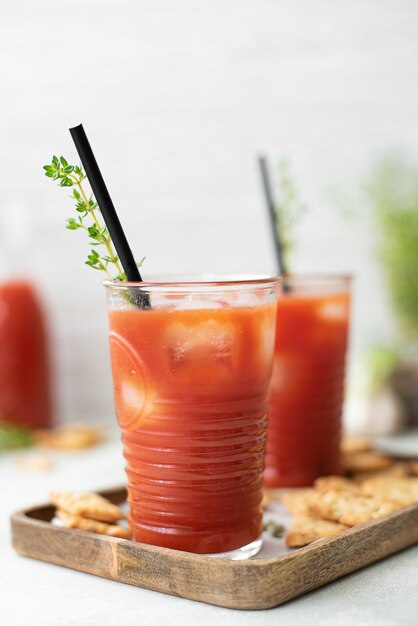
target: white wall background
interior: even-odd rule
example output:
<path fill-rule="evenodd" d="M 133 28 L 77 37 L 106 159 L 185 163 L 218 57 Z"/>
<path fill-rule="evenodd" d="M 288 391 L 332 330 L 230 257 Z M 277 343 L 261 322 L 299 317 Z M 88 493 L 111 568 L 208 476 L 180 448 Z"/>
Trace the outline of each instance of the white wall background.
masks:
<path fill-rule="evenodd" d="M 284 154 L 290 158 L 295 176 L 311 209 L 300 228 L 296 270 L 351 270 L 357 275 L 353 341 L 354 357 L 373 341 L 389 336 L 394 331 L 369 233 L 341 216 L 326 189 L 337 186 L 343 189 L 359 183 L 371 159 L 393 144 L 418 154 L 418 2 L 412 0 L 73 0 L 70 4 L 47 0 L 20 0 L 0 6 L 0 248 L 12 271 L 25 271 L 38 278 L 51 318 L 60 417 L 103 420 L 112 414 L 110 375 L 107 357 L 105 304 L 99 275 L 82 264 L 88 248 L 83 234 L 66 231 L 63 225 L 72 210 L 67 194 L 42 176 L 41 166 L 56 152 L 75 160 L 75 152 L 67 128 L 83 121 L 137 257 L 147 254 L 144 274 L 190 270 L 271 270 L 275 264 L 254 160 L 257 153 L 264 150 L 273 160 Z"/>

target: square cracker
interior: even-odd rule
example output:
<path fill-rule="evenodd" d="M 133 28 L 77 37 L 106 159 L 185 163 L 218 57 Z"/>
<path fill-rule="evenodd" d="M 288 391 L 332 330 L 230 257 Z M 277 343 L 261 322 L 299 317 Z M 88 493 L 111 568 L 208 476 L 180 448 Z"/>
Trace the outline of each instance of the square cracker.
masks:
<path fill-rule="evenodd" d="M 291 526 L 286 536 L 286 544 L 290 547 L 301 547 L 309 544 L 318 539 L 334 535 L 348 529 L 347 525 L 304 515 L 297 515 L 292 520 Z"/>
<path fill-rule="evenodd" d="M 315 489 L 321 492 L 325 492 L 330 490 L 343 491 L 347 491 L 355 493 L 359 493 L 359 485 L 354 481 L 344 477 L 338 476 L 327 476 L 316 479 L 314 483 Z"/>
<path fill-rule="evenodd" d="M 129 529 L 120 525 L 114 525 L 86 518 L 76 515 L 72 515 L 64 511 L 58 509 L 55 514 L 62 520 L 65 527 L 68 528 L 73 528 L 110 536 L 128 539 L 132 537 Z"/>
<path fill-rule="evenodd" d="M 416 475 L 418 476 L 418 460 L 412 460 L 408 465 L 408 470 L 411 474 Z"/>
<path fill-rule="evenodd" d="M 98 494 L 89 492 L 81 493 L 76 493 L 67 491 L 61 492 L 52 492 L 50 495 L 53 504 L 59 509 L 73 515 L 109 523 L 113 523 L 125 517 L 118 507 L 107 500 Z"/>
<path fill-rule="evenodd" d="M 402 506 L 408 506 L 418 502 L 418 478 L 413 478 L 390 476 L 377 476 L 364 481 L 361 485 L 360 488 L 363 495 L 374 496 L 384 501 L 393 502 Z"/>
<path fill-rule="evenodd" d="M 371 478 L 377 477 L 377 476 L 381 477 L 385 476 L 386 477 L 392 476 L 393 477 L 408 477 L 408 467 L 407 463 L 398 461 L 387 467 L 382 469 L 357 472 L 352 472 L 351 475 L 352 478 L 355 482 L 360 483 Z"/>
<path fill-rule="evenodd" d="M 103 441 L 103 435 L 99 429 L 79 424 L 64 424 L 51 430 L 42 430 L 36 431 L 35 436 L 38 445 L 45 448 L 57 450 L 80 450 L 94 446 Z"/>
<path fill-rule="evenodd" d="M 326 493 L 316 493 L 316 499 L 311 502 L 309 506 L 309 510 L 312 515 L 320 518 L 337 522 L 350 526 L 354 526 L 366 522 L 397 510 L 400 507 L 394 503 L 388 502 L 384 502 L 376 498 L 361 496 L 347 492 L 331 490 Z"/>
<path fill-rule="evenodd" d="M 292 491 L 284 491 L 281 498 L 285 507 L 292 515 L 305 514 L 309 515 L 309 505 L 316 496 L 315 490 L 311 488 L 305 489 L 296 489 Z"/>
<path fill-rule="evenodd" d="M 350 453 L 367 452 L 372 450 L 372 445 L 370 440 L 366 438 L 358 437 L 344 437 L 341 442 L 341 449 L 342 453 Z"/>
<path fill-rule="evenodd" d="M 341 461 L 344 468 L 348 473 L 359 472 L 364 472 L 382 470 L 390 467 L 395 462 L 392 458 L 377 452 L 370 451 L 366 452 L 357 452 L 343 453 L 341 457 Z"/>

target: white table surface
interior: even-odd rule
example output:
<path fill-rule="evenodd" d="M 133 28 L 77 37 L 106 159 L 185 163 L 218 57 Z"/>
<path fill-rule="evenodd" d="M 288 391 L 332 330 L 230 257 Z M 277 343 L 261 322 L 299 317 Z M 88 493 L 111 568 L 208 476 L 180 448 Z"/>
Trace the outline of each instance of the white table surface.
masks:
<path fill-rule="evenodd" d="M 4 626 L 59 626 L 63 625 L 92 626 L 115 626 L 122 624 L 149 626 L 170 623 L 194 626 L 237 624 L 241 626 L 271 624 L 290 625 L 361 626 L 418 625 L 418 546 L 406 550 L 275 609 L 254 612 L 223 609 L 134 587 L 19 556 L 12 550 L 9 525 L 9 514 L 14 510 L 47 501 L 49 491 L 56 489 L 98 489 L 120 484 L 124 481 L 122 453 L 119 443 L 115 435 L 105 444 L 90 451 L 54 455 L 54 468 L 47 472 L 35 472 L 23 469 L 17 460 L 23 453 L 1 454 L 0 459 L 0 623 Z"/>

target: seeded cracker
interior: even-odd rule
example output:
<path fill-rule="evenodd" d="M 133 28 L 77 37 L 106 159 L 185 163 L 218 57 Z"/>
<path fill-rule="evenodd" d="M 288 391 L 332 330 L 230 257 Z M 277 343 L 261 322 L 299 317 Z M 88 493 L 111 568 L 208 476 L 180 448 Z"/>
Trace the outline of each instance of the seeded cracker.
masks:
<path fill-rule="evenodd" d="M 64 492 L 52 492 L 50 496 L 53 503 L 57 508 L 71 515 L 79 516 L 98 521 L 113 523 L 123 518 L 124 516 L 118 507 L 107 500 L 98 494 L 86 492 L 87 493 L 77 493 L 66 491 Z"/>
<path fill-rule="evenodd" d="M 361 483 L 371 478 L 378 477 L 408 477 L 408 467 L 406 463 L 402 462 L 396 462 L 388 467 L 381 469 L 372 471 L 352 472 L 351 475 L 352 479 L 357 483 Z"/>
<path fill-rule="evenodd" d="M 372 450 L 372 446 L 370 440 L 363 438 L 343 438 L 341 445 L 341 450 L 343 454 L 348 453 L 352 453 L 367 452 Z"/>
<path fill-rule="evenodd" d="M 410 461 L 409 466 L 408 464 L 408 469 L 411 474 L 416 475 L 418 476 L 418 461 L 416 460 L 414 461 Z"/>
<path fill-rule="evenodd" d="M 102 442 L 103 436 L 99 430 L 93 427 L 74 424 L 64 424 L 52 430 L 42 430 L 35 433 L 37 443 L 40 447 L 56 450 L 79 450 L 89 448 Z"/>
<path fill-rule="evenodd" d="M 418 478 L 407 478 L 388 476 L 377 476 L 364 481 L 361 485 L 360 489 L 364 495 L 377 497 L 382 500 L 396 503 L 402 506 L 408 506 L 418 502 Z"/>
<path fill-rule="evenodd" d="M 388 502 L 383 502 L 376 498 L 359 496 L 346 492 L 332 490 L 325 493 L 318 493 L 309 506 L 310 513 L 314 516 L 324 519 L 341 523 L 350 526 L 354 526 L 375 519 L 399 509 L 399 505 Z"/>
<path fill-rule="evenodd" d="M 366 472 L 386 469 L 395 463 L 392 458 L 376 452 L 354 452 L 352 453 L 346 453 L 342 455 L 342 464 L 347 472 Z"/>
<path fill-rule="evenodd" d="M 337 534 L 342 531 L 348 529 L 347 525 L 308 516 L 298 515 L 293 517 L 291 526 L 286 536 L 286 544 L 293 548 L 305 546 L 319 539 Z"/>
<path fill-rule="evenodd" d="M 284 492 L 282 495 L 282 501 L 287 510 L 293 515 L 302 515 L 306 514 L 309 515 L 309 506 L 312 500 L 316 498 L 316 493 L 314 489 L 308 488 L 310 489 L 300 489 L 292 491 Z"/>
<path fill-rule="evenodd" d="M 354 493 L 359 493 L 359 485 L 353 481 L 349 479 L 343 477 L 337 476 L 327 476 L 316 479 L 314 483 L 315 489 L 321 492 L 325 492 L 330 490 L 343 491 L 348 491 Z"/>
<path fill-rule="evenodd" d="M 68 514 L 67 512 L 58 509 L 55 514 L 62 520 L 65 527 L 68 528 L 74 528 L 115 537 L 118 537 L 127 539 L 131 538 L 131 534 L 128 528 L 118 525 L 113 525 L 75 515 Z"/>

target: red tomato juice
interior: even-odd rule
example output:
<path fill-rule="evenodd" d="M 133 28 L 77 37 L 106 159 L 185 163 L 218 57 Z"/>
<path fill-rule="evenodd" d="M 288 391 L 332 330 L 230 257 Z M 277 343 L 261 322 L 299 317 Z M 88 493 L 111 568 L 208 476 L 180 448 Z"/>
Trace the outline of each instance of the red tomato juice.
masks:
<path fill-rule="evenodd" d="M 285 294 L 278 302 L 275 350 L 269 410 L 265 482 L 267 487 L 294 487 L 310 485 L 320 475 L 340 474 L 340 437 L 349 314 L 349 294 L 345 292 L 317 295 L 310 293 L 296 293 Z"/>
<path fill-rule="evenodd" d="M 34 289 L 29 282 L 22 280 L 0 283 L 0 417 L 13 424 L 34 428 L 42 428 L 52 425 L 52 411 L 48 349 L 45 322 L 42 309 Z"/>
<path fill-rule="evenodd" d="M 265 448 L 267 402 L 274 340 L 275 304 L 263 306 L 180 310 L 110 310 L 110 345 L 116 409 L 121 429 L 127 468 L 131 524 L 134 540 L 199 553 L 225 552 L 247 545 L 260 537 L 262 529 L 261 498 Z"/>

